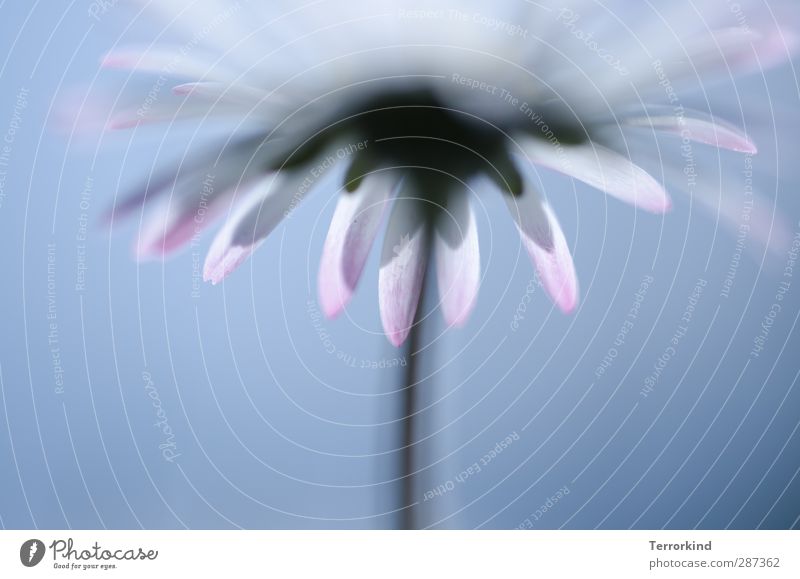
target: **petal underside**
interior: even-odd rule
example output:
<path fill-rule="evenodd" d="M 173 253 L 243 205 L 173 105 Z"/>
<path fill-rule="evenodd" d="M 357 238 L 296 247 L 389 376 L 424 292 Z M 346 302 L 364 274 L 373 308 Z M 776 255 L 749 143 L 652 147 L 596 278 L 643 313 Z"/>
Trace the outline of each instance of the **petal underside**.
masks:
<path fill-rule="evenodd" d="M 671 200 L 661 184 L 648 173 L 620 154 L 590 141 L 575 145 L 555 144 L 532 138 L 526 138 L 521 141 L 523 150 L 529 160 L 537 164 L 562 173 L 583 182 L 627 203 L 650 212 L 659 214 L 668 211 L 671 207 Z"/>
<path fill-rule="evenodd" d="M 438 217 L 435 224 L 435 248 L 437 280 L 441 309 L 447 324 L 458 327 L 464 326 L 476 303 L 481 277 L 480 254 L 476 219 L 472 205 L 466 191 L 455 191 L 449 195 L 446 208 Z"/>
<path fill-rule="evenodd" d="M 524 192 L 518 197 L 505 196 L 509 210 L 515 222 L 524 247 L 529 255 L 538 273 L 543 286 L 554 303 L 565 313 L 571 313 L 577 307 L 579 294 L 577 278 L 573 261 L 565 236 L 553 211 L 530 183 L 526 182 Z"/>
<path fill-rule="evenodd" d="M 320 303 L 324 314 L 329 318 L 338 315 L 346 306 L 352 297 L 360 277 L 383 218 L 387 204 L 401 177 L 393 172 L 382 171 L 365 176 L 359 188 L 354 192 L 340 194 L 323 248 L 318 279 L 318 290 Z"/>
<path fill-rule="evenodd" d="M 423 200 L 418 197 L 408 187 L 402 187 L 393 206 L 384 240 L 379 273 L 379 301 L 382 324 L 387 337 L 393 345 L 400 346 L 406 339 L 414 322 L 426 271 L 430 247 L 429 231 L 424 213 Z"/>

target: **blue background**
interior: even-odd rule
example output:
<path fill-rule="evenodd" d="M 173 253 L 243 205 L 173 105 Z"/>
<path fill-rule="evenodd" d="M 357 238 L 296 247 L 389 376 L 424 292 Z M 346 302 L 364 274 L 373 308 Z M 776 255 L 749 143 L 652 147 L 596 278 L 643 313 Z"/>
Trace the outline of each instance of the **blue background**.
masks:
<path fill-rule="evenodd" d="M 0 7 L 0 137 L 6 132 L 18 107 L 20 128 L 13 137 L 0 212 L 2 255 L 0 362 L 0 524 L 5 528 L 391 528 L 397 524 L 401 369 L 376 367 L 409 355 L 381 337 L 377 301 L 378 252 L 374 250 L 348 314 L 334 321 L 316 321 L 316 270 L 333 201 L 313 194 L 241 269 L 220 286 L 203 285 L 193 296 L 193 268 L 211 239 L 165 263 L 137 263 L 130 254 L 138 220 L 119 225 L 111 235 L 96 222 L 115 197 L 155 166 L 167 165 L 197 140 L 192 126 L 84 136 L 58 128 L 59 102 L 100 74 L 98 60 L 116 41 L 148 38 L 148 27 L 138 23 L 123 34 L 126 12 L 112 10 L 98 22 L 88 16 L 86 4 L 3 3 Z M 766 258 L 754 243 L 742 256 L 729 297 L 720 296 L 736 245 L 736 236 L 679 193 L 674 211 L 663 218 L 637 212 L 586 187 L 541 174 L 573 250 L 582 290 L 580 309 L 569 317 L 557 312 L 538 285 L 499 196 L 481 196 L 478 213 L 484 277 L 477 308 L 465 329 L 444 331 L 438 311 L 429 317 L 423 337 L 420 432 L 415 496 L 422 525 L 442 528 L 787 528 L 800 526 L 799 341 L 800 287 L 794 278 L 758 358 L 749 355 L 784 278 L 785 252 Z M 797 89 L 791 65 L 737 82 L 744 112 L 726 102 L 731 86 L 713 89 L 731 121 L 748 123 L 763 151 L 754 159 L 758 187 L 777 202 L 793 237 L 800 229 L 800 202 L 797 195 Z M 645 380 L 675 334 L 698 279 L 706 283 L 687 329 L 651 394 L 641 395 Z M 645 276 L 653 277 L 624 345 L 613 344 Z M 153 392 L 172 431 L 177 458 L 165 461 Z M 88 218 L 85 287 L 76 288 L 84 213 Z M 617 357 L 599 378 L 595 371 L 613 346 Z M 63 370 L 63 390 L 54 371 L 54 346 Z M 741 174 L 742 158 L 731 154 L 726 160 Z M 25 108 L 16 106 L 21 89 L 28 89 Z M 509 436 L 512 442 L 492 455 L 492 449 Z M 521 303 L 526 304 L 522 320 L 512 323 Z M 54 267 L 48 296 L 48 256 Z M 725 194 L 741 195 L 734 183 Z"/>

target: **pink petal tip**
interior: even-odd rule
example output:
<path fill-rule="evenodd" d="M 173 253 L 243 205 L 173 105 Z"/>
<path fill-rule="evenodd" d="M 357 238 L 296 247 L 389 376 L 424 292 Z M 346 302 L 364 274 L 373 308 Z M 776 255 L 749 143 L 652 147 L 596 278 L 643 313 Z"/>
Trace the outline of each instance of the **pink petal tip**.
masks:
<path fill-rule="evenodd" d="M 231 246 L 221 253 L 211 252 L 208 256 L 204 265 L 203 276 L 204 281 L 210 281 L 214 285 L 219 283 L 247 259 L 247 257 L 253 252 L 253 247 Z"/>

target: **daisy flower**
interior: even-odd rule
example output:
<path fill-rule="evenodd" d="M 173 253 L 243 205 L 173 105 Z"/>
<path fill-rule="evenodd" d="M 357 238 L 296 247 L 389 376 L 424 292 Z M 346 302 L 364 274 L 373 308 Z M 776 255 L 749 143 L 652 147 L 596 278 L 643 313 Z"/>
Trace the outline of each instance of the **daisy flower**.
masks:
<path fill-rule="evenodd" d="M 449 325 L 464 325 L 475 304 L 482 274 L 474 205 L 475 195 L 501 194 L 546 291 L 561 311 L 572 312 L 580 293 L 569 245 L 545 193 L 535 188 L 541 168 L 584 183 L 647 212 L 661 214 L 672 207 L 663 178 L 682 167 L 683 159 L 655 159 L 665 170 L 653 175 L 631 160 L 629 135 L 641 132 L 749 154 L 757 150 L 745 132 L 710 115 L 678 106 L 681 94 L 702 88 L 715 78 L 756 71 L 786 60 L 797 43 L 792 26 L 796 15 L 790 2 L 757 0 L 673 2 L 654 6 L 622 0 L 512 0 L 493 2 L 431 0 L 407 3 L 390 1 L 233 2 L 140 1 L 141 14 L 158 24 L 158 40 L 151 45 L 120 47 L 103 58 L 103 66 L 157 78 L 137 91 L 128 79 L 107 122 L 112 129 L 183 120 L 225 122 L 231 133 L 218 147 L 152 180 L 112 209 L 115 218 L 146 207 L 149 213 L 136 245 L 140 257 L 161 257 L 189 242 L 198 230 L 219 219 L 223 221 L 204 263 L 204 279 L 217 284 L 238 267 L 309 193 L 339 196 L 321 255 L 318 284 L 320 305 L 327 316 L 337 316 L 352 297 L 373 246 L 384 229 L 379 270 L 379 307 L 385 334 L 394 345 L 403 344 L 414 321 L 429 257 L 435 270 L 441 312 Z"/>

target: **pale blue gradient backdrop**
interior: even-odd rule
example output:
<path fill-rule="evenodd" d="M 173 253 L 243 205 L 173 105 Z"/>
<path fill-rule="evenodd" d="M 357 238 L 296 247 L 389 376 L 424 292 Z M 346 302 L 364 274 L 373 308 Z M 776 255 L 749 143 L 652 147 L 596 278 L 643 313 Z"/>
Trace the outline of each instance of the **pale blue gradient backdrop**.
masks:
<path fill-rule="evenodd" d="M 96 223 L 113 198 L 157 166 L 173 162 L 197 139 L 193 126 L 174 128 L 162 143 L 162 129 L 88 137 L 57 130 L 57 101 L 98 74 L 98 58 L 122 36 L 126 43 L 153 37 L 144 24 L 125 31 L 130 13 L 114 9 L 97 22 L 87 15 L 88 2 L 59 5 L 0 4 L 0 139 L 19 111 L 0 208 L 3 254 L 0 427 L 0 524 L 7 528 L 230 528 L 393 527 L 396 521 L 401 368 L 382 368 L 408 359 L 378 334 L 376 251 L 348 313 L 336 321 L 317 321 L 315 282 L 318 256 L 333 206 L 329 195 L 312 195 L 240 270 L 221 286 L 204 285 L 193 295 L 193 272 L 211 239 L 165 263 L 137 264 L 130 255 L 138 220 L 123 224 L 110 236 Z M 735 236 L 677 193 L 675 210 L 663 220 L 606 199 L 598 192 L 541 174 L 574 252 L 582 289 L 581 307 L 572 317 L 557 313 L 533 281 L 533 272 L 499 196 L 480 196 L 479 219 L 484 278 L 476 311 L 465 329 L 442 332 L 439 313 L 432 315 L 424 336 L 421 436 L 417 497 L 424 524 L 436 527 L 545 528 L 782 528 L 797 527 L 800 513 L 800 399 L 797 320 L 800 309 L 798 269 L 759 357 L 749 355 L 782 282 L 786 253 L 769 261 L 745 251 L 728 298 L 719 295 L 736 246 Z M 794 236 L 800 229 L 797 159 L 798 99 L 792 67 L 786 67 L 736 83 L 746 116 L 725 84 L 708 93 L 728 119 L 747 122 L 763 151 L 754 160 L 758 187 L 777 200 Z M 641 396 L 645 380 L 673 337 L 699 278 L 707 283 L 685 333 L 651 394 Z M 624 345 L 613 344 L 645 276 L 653 277 Z M 597 369 L 611 347 L 617 347 L 613 363 L 598 378 Z M 91 220 L 81 257 L 82 212 Z M 80 262 L 86 265 L 84 289 L 75 288 Z M 59 393 L 53 353 L 63 370 L 63 391 Z M 16 106 L 20 89 L 28 89 L 26 108 Z M 728 161 L 740 175 L 742 158 L 730 155 Z M 521 303 L 526 303 L 523 319 L 511 324 Z M 171 439 L 155 423 L 170 427 Z"/>

